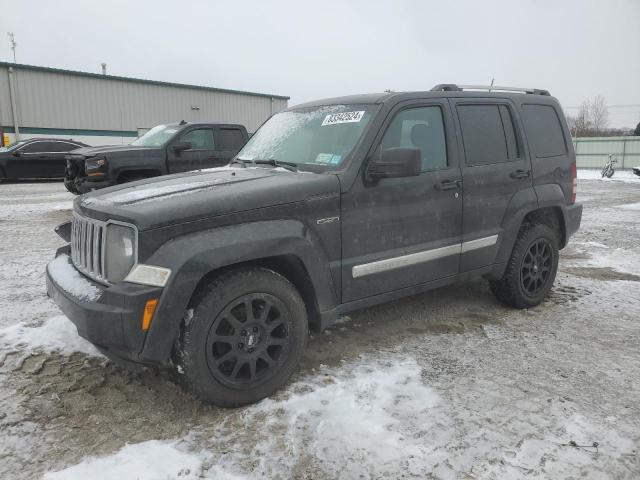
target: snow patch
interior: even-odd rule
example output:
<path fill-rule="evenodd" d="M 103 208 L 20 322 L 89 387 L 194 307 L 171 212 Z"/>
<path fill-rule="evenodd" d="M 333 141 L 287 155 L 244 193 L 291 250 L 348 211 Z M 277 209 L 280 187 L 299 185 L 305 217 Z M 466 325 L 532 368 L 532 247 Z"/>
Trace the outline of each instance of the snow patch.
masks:
<path fill-rule="evenodd" d="M 44 475 L 44 480 L 110 480 L 114 479 L 123 480 L 154 480 L 169 479 L 194 480 L 200 478 L 202 460 L 201 456 L 182 451 L 178 446 L 178 442 L 165 442 L 153 440 L 127 445 L 113 455 L 104 457 L 95 457 L 89 458 L 74 466 L 55 472 L 49 472 Z M 214 477 L 224 479 L 224 475 Z"/>
<path fill-rule="evenodd" d="M 52 277 L 55 281 L 62 289 L 80 299 L 86 301 L 95 301 L 99 299 L 101 295 L 101 290 L 91 283 L 74 268 L 69 261 L 68 256 L 60 255 L 53 260 L 47 267 Z"/>
<path fill-rule="evenodd" d="M 640 211 L 640 201 L 639 203 L 635 203 L 619 205 L 618 208 L 620 208 L 626 210 L 633 210 Z"/>
<path fill-rule="evenodd" d="M 577 169 L 577 178 L 581 180 L 592 180 L 611 181 L 615 181 L 631 183 L 640 183 L 640 177 L 634 175 L 631 170 L 616 170 L 612 178 L 603 178 L 601 174 L 601 169 Z"/>
<path fill-rule="evenodd" d="M 102 356 L 93 345 L 79 336 L 73 323 L 62 314 L 48 319 L 41 326 L 28 325 L 22 322 L 0 330 L 0 343 L 16 349 L 20 348 L 30 351 L 44 350 L 57 352 L 67 357 L 76 352 L 94 356 Z"/>
<path fill-rule="evenodd" d="M 72 200 L 64 202 L 56 203 L 34 203 L 30 204 L 26 203 L 14 204 L 4 204 L 2 209 L 0 211 L 0 218 L 11 219 L 19 217 L 24 215 L 35 214 L 46 212 L 60 211 L 72 209 Z"/>
<path fill-rule="evenodd" d="M 270 398 L 248 408 L 242 415 L 242 427 L 226 427 L 241 438 L 225 438 L 225 434 L 211 440 L 245 446 L 252 441 L 243 437 L 254 435 L 256 426 L 260 426 L 261 434 L 251 453 L 236 448 L 219 459 L 220 467 L 227 471 L 241 471 L 247 455 L 260 461 L 250 474 L 252 478 L 271 477 L 278 474 L 286 478 L 293 475 L 295 466 L 301 462 L 310 461 L 321 467 L 326 478 L 377 478 L 385 472 L 397 472 L 407 468 L 411 472 L 427 472 L 437 463 L 446 459 L 446 452 L 435 452 L 433 445 L 441 445 L 442 441 L 433 441 L 436 437 L 447 436 L 448 419 L 442 415 L 434 415 L 434 407 L 439 403 L 439 397 L 434 390 L 422 382 L 420 366 L 413 360 L 393 357 L 385 363 L 370 361 L 337 369 L 322 368 L 321 375 L 313 375 L 288 387 L 289 397 L 282 400 Z"/>
<path fill-rule="evenodd" d="M 211 189 L 219 184 L 228 182 L 228 178 L 216 178 L 204 181 L 187 181 L 158 186 L 140 185 L 142 186 L 132 187 L 100 196 L 87 198 L 82 201 L 82 206 L 111 205 L 109 204 L 122 205 L 135 203 L 138 204 L 147 202 L 172 198 L 182 195 L 189 194 Z"/>

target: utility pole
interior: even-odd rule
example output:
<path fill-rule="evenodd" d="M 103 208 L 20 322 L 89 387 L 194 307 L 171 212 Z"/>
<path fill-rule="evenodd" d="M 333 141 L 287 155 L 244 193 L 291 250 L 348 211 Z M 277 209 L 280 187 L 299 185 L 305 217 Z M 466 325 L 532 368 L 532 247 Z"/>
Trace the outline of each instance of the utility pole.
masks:
<path fill-rule="evenodd" d="M 16 48 L 17 44 L 15 41 L 15 36 L 13 32 L 8 32 L 10 47 L 12 49 L 13 53 L 13 60 L 15 64 L 16 62 Z"/>

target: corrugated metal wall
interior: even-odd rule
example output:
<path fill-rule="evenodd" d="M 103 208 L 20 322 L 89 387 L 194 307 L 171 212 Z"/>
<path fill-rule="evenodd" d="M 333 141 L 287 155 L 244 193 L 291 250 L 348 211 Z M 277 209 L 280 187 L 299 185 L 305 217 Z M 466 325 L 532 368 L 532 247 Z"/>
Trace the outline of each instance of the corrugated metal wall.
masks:
<path fill-rule="evenodd" d="M 20 127 L 97 130 L 112 131 L 136 131 L 140 128 L 149 128 L 161 123 L 175 122 L 183 119 L 189 121 L 206 121 L 244 124 L 251 133 L 270 115 L 287 107 L 287 98 L 257 94 L 235 93 L 173 85 L 162 85 L 145 82 L 81 74 L 70 72 L 23 67 L 13 66 L 13 74 L 19 123 Z M 9 88 L 9 65 L 0 66 L 0 120 L 3 126 L 13 126 Z"/>
<path fill-rule="evenodd" d="M 577 159 L 577 168 L 602 168 L 608 159 L 608 155 L 611 154 L 618 160 L 617 168 L 624 169 L 629 169 L 640 165 L 640 136 L 623 136 L 621 137 L 594 137 L 574 138 L 573 141 Z"/>

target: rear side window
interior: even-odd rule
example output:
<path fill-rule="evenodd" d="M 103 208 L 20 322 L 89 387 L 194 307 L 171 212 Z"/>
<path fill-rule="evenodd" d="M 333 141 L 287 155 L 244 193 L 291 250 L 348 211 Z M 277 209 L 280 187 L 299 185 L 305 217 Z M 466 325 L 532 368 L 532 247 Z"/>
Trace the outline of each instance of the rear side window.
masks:
<path fill-rule="evenodd" d="M 525 104 L 523 107 L 523 118 L 528 138 L 530 143 L 537 158 L 545 158 L 565 155 L 567 152 L 565 141 L 560 121 L 554 107 L 547 105 Z"/>
<path fill-rule="evenodd" d="M 47 147 L 49 152 L 66 152 L 79 148 L 79 146 L 65 142 L 50 142 Z"/>
<path fill-rule="evenodd" d="M 237 129 L 222 128 L 218 130 L 218 140 L 217 145 L 220 150 L 239 150 L 243 146 L 244 142 L 243 136 L 241 130 Z"/>
<path fill-rule="evenodd" d="M 506 105 L 496 105 L 475 104 L 471 105 L 459 105 L 457 109 L 462 131 L 467 166 L 474 166 L 501 163 L 517 159 L 521 155 L 510 110 Z"/>
<path fill-rule="evenodd" d="M 420 149 L 422 156 L 422 171 L 428 171 L 446 168 L 448 164 L 442 111 L 439 106 L 429 106 L 403 110 L 396 115 L 390 124 L 382 140 L 382 149 L 399 147 Z"/>

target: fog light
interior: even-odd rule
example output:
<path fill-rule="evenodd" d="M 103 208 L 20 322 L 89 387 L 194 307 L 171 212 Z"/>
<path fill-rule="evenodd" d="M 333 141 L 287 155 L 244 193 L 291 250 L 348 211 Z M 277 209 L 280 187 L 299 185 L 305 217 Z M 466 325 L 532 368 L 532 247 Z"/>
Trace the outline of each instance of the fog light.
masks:
<path fill-rule="evenodd" d="M 158 299 L 151 299 L 146 302 L 144 309 L 142 323 L 142 330 L 146 332 L 149 328 L 158 303 Z"/>

